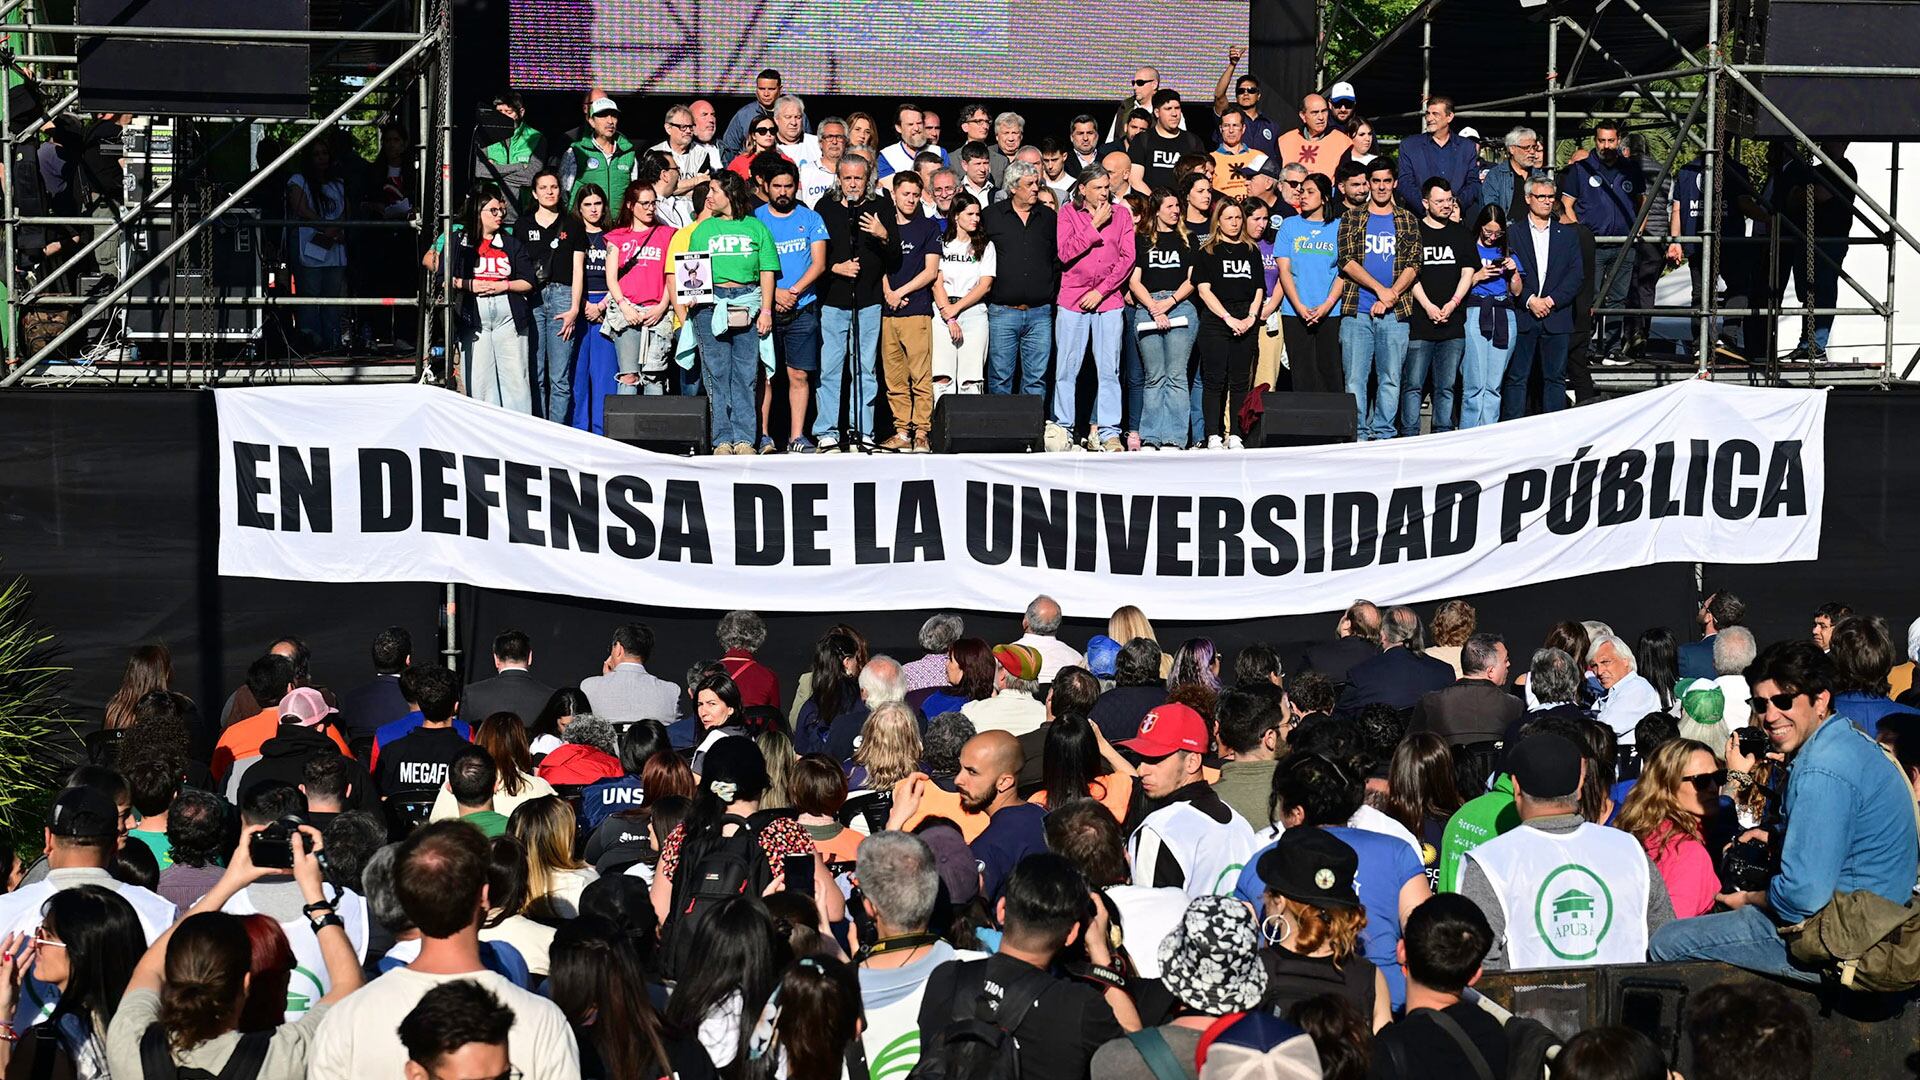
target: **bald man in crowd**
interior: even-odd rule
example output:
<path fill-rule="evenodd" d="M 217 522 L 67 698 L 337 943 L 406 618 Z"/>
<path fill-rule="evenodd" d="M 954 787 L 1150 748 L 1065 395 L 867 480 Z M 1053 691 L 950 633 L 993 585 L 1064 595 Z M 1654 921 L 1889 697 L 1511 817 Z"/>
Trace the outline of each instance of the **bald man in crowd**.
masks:
<path fill-rule="evenodd" d="M 1117 150 L 1108 153 L 1100 159 L 1101 167 L 1107 174 L 1114 191 L 1125 191 L 1131 182 L 1132 159 L 1125 151 Z"/>
<path fill-rule="evenodd" d="M 990 904 L 998 900 L 1006 877 L 1025 855 L 1046 851 L 1044 809 L 1019 797 L 1018 776 L 1024 764 L 1024 754 L 1015 735 L 997 730 L 976 735 L 963 746 L 955 782 L 965 811 L 990 815 L 989 825 L 969 844 L 981 866 L 982 892 Z"/>
<path fill-rule="evenodd" d="M 1301 126 L 1280 135 L 1276 142 L 1279 161 L 1282 165 L 1300 163 L 1310 170 L 1331 177 L 1352 144 L 1351 138 L 1331 124 L 1330 106 L 1326 98 L 1318 94 L 1308 94 L 1303 100 L 1300 112 Z"/>

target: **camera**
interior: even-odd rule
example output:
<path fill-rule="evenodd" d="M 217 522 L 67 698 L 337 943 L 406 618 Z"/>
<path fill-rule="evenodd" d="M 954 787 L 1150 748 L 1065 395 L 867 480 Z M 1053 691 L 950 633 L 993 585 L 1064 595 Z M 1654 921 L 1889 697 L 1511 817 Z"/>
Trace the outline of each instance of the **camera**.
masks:
<path fill-rule="evenodd" d="M 1758 759 L 1764 756 L 1771 748 L 1770 740 L 1764 728 L 1750 726 L 1736 729 L 1733 734 L 1741 753 L 1749 757 Z"/>
<path fill-rule="evenodd" d="M 1734 842 L 1724 852 L 1719 869 L 1719 875 L 1723 889 L 1729 892 L 1764 891 L 1777 869 L 1772 848 L 1766 840 L 1750 839 Z"/>
<path fill-rule="evenodd" d="M 255 866 L 268 869 L 291 869 L 293 865 L 293 843 L 300 827 L 307 823 L 297 815 L 289 815 L 268 825 L 253 835 L 250 844 L 250 855 Z"/>

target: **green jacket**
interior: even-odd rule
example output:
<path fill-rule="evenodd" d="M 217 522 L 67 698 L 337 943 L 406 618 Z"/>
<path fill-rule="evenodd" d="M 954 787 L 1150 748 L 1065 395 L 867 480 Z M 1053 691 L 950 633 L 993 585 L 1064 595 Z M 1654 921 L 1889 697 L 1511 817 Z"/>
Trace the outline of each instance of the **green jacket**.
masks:
<path fill-rule="evenodd" d="M 1513 783 L 1510 776 L 1503 773 L 1496 778 L 1493 789 L 1467 802 L 1449 820 L 1443 833 L 1440 855 L 1440 892 L 1458 892 L 1462 858 L 1468 851 L 1518 826 L 1520 821 L 1513 794 Z"/>
<path fill-rule="evenodd" d="M 577 207 L 581 184 L 595 183 L 607 192 L 607 218 L 610 222 L 618 212 L 624 191 L 637 172 L 637 152 L 632 142 L 623 134 L 615 134 L 615 152 L 610 156 L 603 152 L 589 132 L 570 146 L 563 162 L 561 172 L 562 187 L 567 191 L 569 208 Z"/>

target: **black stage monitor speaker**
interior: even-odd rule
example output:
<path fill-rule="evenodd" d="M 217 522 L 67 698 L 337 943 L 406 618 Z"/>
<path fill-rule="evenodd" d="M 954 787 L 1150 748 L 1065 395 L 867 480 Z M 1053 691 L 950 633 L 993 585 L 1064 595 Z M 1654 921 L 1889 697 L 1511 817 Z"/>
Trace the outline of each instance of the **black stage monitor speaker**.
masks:
<path fill-rule="evenodd" d="M 702 452 L 707 447 L 709 431 L 709 402 L 706 396 L 688 396 L 608 395 L 604 409 L 604 429 L 607 436 L 630 445 L 663 453 L 690 454 Z"/>
<path fill-rule="evenodd" d="M 1286 392 L 1269 394 L 1264 397 L 1265 408 L 1258 425 L 1247 440 L 1251 446 L 1262 447 L 1302 446 L 1354 442 L 1356 437 L 1356 406 L 1351 394 Z"/>
<path fill-rule="evenodd" d="M 1037 395 L 966 395 L 949 393 L 936 404 L 931 435 L 931 448 L 938 453 L 1032 452 L 1043 450 L 1044 398 Z"/>
<path fill-rule="evenodd" d="M 307 44 L 215 42 L 175 39 L 139 40 L 123 37 L 81 36 L 77 46 L 79 107 L 87 111 L 166 115 L 307 118 L 309 109 L 309 53 Z M 81 25 L 230 30 L 306 30 L 310 28 L 308 0 L 245 0 L 244 4 L 202 0 L 78 0 L 78 20 Z"/>
<path fill-rule="evenodd" d="M 1764 64 L 1785 66 L 1910 67 L 1920 47 L 1920 6 L 1909 0 L 1772 0 L 1765 26 Z M 1903 141 L 1920 139 L 1920 78 L 1902 77 L 1767 74 L 1758 78 L 1761 91 L 1803 130 L 1816 139 L 1849 139 L 1867 141 Z M 1771 114 L 1756 106 L 1755 133 L 1762 137 L 1785 137 L 1787 132 Z"/>

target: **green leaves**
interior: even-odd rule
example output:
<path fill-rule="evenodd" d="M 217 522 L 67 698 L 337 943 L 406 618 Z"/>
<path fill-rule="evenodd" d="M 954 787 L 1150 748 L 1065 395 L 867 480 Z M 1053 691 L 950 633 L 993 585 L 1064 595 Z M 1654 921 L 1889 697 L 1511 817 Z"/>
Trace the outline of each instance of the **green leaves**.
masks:
<path fill-rule="evenodd" d="M 17 848 L 38 848 L 40 818 L 60 774 L 64 756 L 57 747 L 71 744 L 71 722 L 61 695 L 69 668 L 52 663 L 56 652 L 53 635 L 31 621 L 28 614 L 32 591 L 23 577 L 0 581 L 0 837 Z"/>

